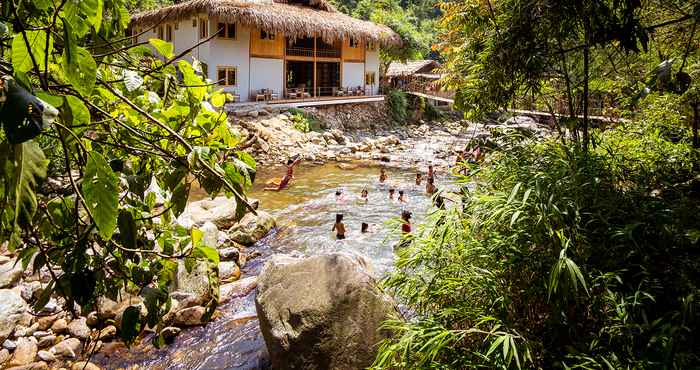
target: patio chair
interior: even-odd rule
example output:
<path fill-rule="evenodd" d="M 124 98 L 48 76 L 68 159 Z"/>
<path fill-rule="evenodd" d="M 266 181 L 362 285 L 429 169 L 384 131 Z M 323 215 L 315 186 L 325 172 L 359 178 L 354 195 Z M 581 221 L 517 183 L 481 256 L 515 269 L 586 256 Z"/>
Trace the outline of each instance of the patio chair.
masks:
<path fill-rule="evenodd" d="M 264 101 L 266 100 L 266 96 L 264 90 L 265 89 L 262 89 L 260 90 L 254 94 L 256 103 L 257 102 L 260 101 Z"/>

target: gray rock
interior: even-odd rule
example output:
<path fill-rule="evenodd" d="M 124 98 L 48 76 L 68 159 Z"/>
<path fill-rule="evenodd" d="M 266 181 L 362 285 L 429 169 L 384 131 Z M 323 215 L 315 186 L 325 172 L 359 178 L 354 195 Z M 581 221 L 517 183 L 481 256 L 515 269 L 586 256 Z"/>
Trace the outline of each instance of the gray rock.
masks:
<path fill-rule="evenodd" d="M 90 337 L 90 329 L 87 324 L 85 316 L 79 318 L 72 321 L 68 325 L 68 331 L 71 336 L 84 340 Z"/>
<path fill-rule="evenodd" d="M 165 328 L 161 330 L 160 334 L 166 342 L 167 343 L 171 343 L 174 339 L 174 338 L 180 334 L 181 330 L 180 328 L 174 327 L 165 327 Z"/>
<path fill-rule="evenodd" d="M 56 360 L 56 359 L 55 355 L 48 351 L 42 350 L 37 352 L 37 357 L 43 361 L 50 362 L 52 362 Z"/>
<path fill-rule="evenodd" d="M 10 351 L 13 351 L 17 346 L 15 342 L 8 339 L 6 339 L 3 343 L 2 347 Z"/>
<path fill-rule="evenodd" d="M 79 339 L 75 338 L 69 338 L 60 342 L 52 347 L 49 351 L 59 358 L 66 359 L 74 359 L 81 353 L 82 345 Z"/>
<path fill-rule="evenodd" d="M 22 298 L 26 301 L 32 301 L 41 292 L 42 288 L 40 281 L 34 281 L 21 285 L 21 294 Z"/>
<path fill-rule="evenodd" d="M 259 113 L 259 111 L 255 110 L 251 110 L 253 111 L 248 112 L 248 116 L 253 117 L 258 117 Z"/>
<path fill-rule="evenodd" d="M 17 346 L 13 353 L 13 356 L 8 365 L 11 366 L 20 366 L 27 365 L 33 362 L 36 356 L 38 349 L 37 344 L 33 338 L 18 338 L 16 342 Z"/>
<path fill-rule="evenodd" d="M 46 331 L 38 330 L 34 332 L 33 335 L 35 338 L 39 339 L 46 336 L 51 335 L 52 334 Z"/>
<path fill-rule="evenodd" d="M 28 309 L 27 303 L 22 298 L 17 290 L 4 289 L 0 289 L 0 341 L 3 341 L 9 337 L 12 333 L 24 314 Z"/>
<path fill-rule="evenodd" d="M 13 260 L 0 264 L 0 289 L 8 288 L 13 286 L 19 281 L 21 277 L 23 272 L 21 263 L 16 263 Z"/>
<path fill-rule="evenodd" d="M 40 317 L 37 321 L 38 325 L 38 329 L 42 331 L 45 331 L 51 328 L 51 327 L 57 319 L 59 317 L 56 315 L 48 315 L 50 316 L 46 316 Z"/>
<path fill-rule="evenodd" d="M 99 331 L 98 339 L 103 341 L 112 339 L 116 336 L 117 332 L 117 328 L 113 325 L 110 325 L 103 328 Z"/>
<path fill-rule="evenodd" d="M 247 246 L 253 245 L 256 242 L 263 238 L 276 224 L 274 218 L 269 213 L 262 211 L 257 211 L 258 215 L 257 216 L 251 213 L 246 214 L 236 225 L 229 230 L 230 238 L 237 243 Z"/>
<path fill-rule="evenodd" d="M 197 260 L 192 267 L 190 271 L 187 270 L 185 262 L 180 260 L 178 263 L 178 269 L 176 278 L 174 282 L 174 290 L 177 294 L 194 297 L 195 304 L 202 304 L 211 298 L 209 279 L 210 264 L 206 261 L 201 260 Z"/>
<path fill-rule="evenodd" d="M 218 243 L 219 237 L 218 238 L 219 231 L 216 225 L 209 221 L 207 221 L 198 229 L 203 233 L 202 242 L 204 245 L 215 248 L 220 244 Z"/>
<path fill-rule="evenodd" d="M 99 323 L 99 319 L 98 315 L 96 311 L 92 311 L 94 312 L 90 312 L 86 318 L 86 322 L 89 327 L 94 327 L 98 325 Z"/>
<path fill-rule="evenodd" d="M 38 342 L 38 347 L 41 348 L 46 348 L 50 347 L 54 345 L 56 341 L 56 336 L 54 335 L 49 335 L 47 336 L 41 337 Z"/>
<path fill-rule="evenodd" d="M 266 265 L 258 278 L 258 293 L 256 299 L 256 307 L 262 333 L 268 348 L 273 369 L 357 369 L 369 367 L 375 358 L 377 346 L 389 334 L 378 330 L 383 321 L 399 315 L 392 300 L 383 293 L 361 263 L 352 257 L 342 254 L 330 254 L 301 260 L 274 256 Z"/>
<path fill-rule="evenodd" d="M 235 215 L 236 205 L 236 201 L 234 198 L 218 197 L 214 199 L 207 199 L 193 202 L 187 205 L 186 209 L 178 218 L 178 224 L 190 229 L 193 225 L 198 227 L 204 225 L 207 221 L 211 222 L 219 228 L 222 229 L 230 228 L 236 221 Z"/>
<path fill-rule="evenodd" d="M 231 282 L 239 279 L 241 275 L 240 269 L 238 265 L 235 261 L 224 261 L 219 263 L 219 278 L 222 283 Z"/>

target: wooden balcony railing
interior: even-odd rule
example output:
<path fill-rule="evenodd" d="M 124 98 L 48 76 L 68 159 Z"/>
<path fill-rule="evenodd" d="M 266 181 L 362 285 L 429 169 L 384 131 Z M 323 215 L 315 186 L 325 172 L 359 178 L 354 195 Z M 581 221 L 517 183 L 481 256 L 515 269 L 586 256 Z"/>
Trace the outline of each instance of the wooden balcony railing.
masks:
<path fill-rule="evenodd" d="M 314 57 L 314 51 L 312 48 L 290 47 L 286 47 L 286 55 L 291 56 Z M 341 50 L 325 49 L 317 49 L 315 57 L 328 58 L 340 58 Z"/>

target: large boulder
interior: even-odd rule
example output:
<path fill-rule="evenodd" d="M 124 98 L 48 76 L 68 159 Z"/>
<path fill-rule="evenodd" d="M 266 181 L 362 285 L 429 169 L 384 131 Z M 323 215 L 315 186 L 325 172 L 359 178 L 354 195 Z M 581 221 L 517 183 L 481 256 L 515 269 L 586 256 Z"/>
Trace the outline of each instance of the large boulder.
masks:
<path fill-rule="evenodd" d="M 28 306 L 21 296 L 18 290 L 0 289 L 0 342 L 2 342 L 10 336 L 18 323 L 22 320 L 22 316 L 27 312 Z"/>
<path fill-rule="evenodd" d="M 177 274 L 174 283 L 174 298 L 181 300 L 187 299 L 187 301 L 197 305 L 203 304 L 212 298 L 212 293 L 209 279 L 211 267 L 207 261 L 197 259 L 188 271 L 185 261 L 179 261 Z"/>
<path fill-rule="evenodd" d="M 371 365 L 375 357 L 378 343 L 387 337 L 388 333 L 379 329 L 383 321 L 399 315 L 392 300 L 384 294 L 362 264 L 353 257 L 343 254 L 332 254 L 302 259 L 295 259 L 284 256 L 273 257 L 266 265 L 258 278 L 258 293 L 256 299 L 256 307 L 262 333 L 268 348 L 273 369 L 362 369 Z"/>
<path fill-rule="evenodd" d="M 266 236 L 269 231 L 276 226 L 275 220 L 269 213 L 262 211 L 257 211 L 257 215 L 250 213 L 246 214 L 236 225 L 229 230 L 230 239 L 242 245 L 249 246 Z"/>
<path fill-rule="evenodd" d="M 0 264 L 0 289 L 9 288 L 15 285 L 20 279 L 23 271 L 21 263 L 15 263 L 15 261 L 9 261 Z"/>
<path fill-rule="evenodd" d="M 220 229 L 232 227 L 236 220 L 235 216 L 236 210 L 236 202 L 235 198 L 218 197 L 214 199 L 207 199 L 193 202 L 187 205 L 184 211 L 178 218 L 178 223 L 187 228 L 194 226 L 199 227 L 210 221 Z"/>

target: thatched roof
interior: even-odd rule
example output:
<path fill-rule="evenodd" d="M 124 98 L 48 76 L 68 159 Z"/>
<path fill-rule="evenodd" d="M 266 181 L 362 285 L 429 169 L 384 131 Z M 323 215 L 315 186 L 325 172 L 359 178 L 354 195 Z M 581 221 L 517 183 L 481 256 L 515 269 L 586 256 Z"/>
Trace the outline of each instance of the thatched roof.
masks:
<path fill-rule="evenodd" d="M 387 70 L 386 76 L 391 77 L 401 76 L 412 75 L 419 73 L 427 73 L 431 72 L 439 66 L 438 62 L 434 60 L 415 60 L 413 61 L 408 61 L 404 63 L 398 62 L 397 61 L 391 62 Z"/>
<path fill-rule="evenodd" d="M 291 38 L 320 36 L 326 42 L 331 42 L 345 38 L 353 38 L 361 41 L 377 43 L 383 45 L 401 45 L 400 36 L 388 27 L 370 22 L 356 19 L 337 11 L 325 0 L 308 0 L 308 6 L 296 4 L 281 3 L 271 0 L 190 0 L 178 4 L 136 14 L 132 18 L 132 25 L 139 26 L 150 26 L 163 22 L 188 19 L 196 15 L 207 15 L 211 17 L 215 17 L 223 22 L 234 23 L 255 27 L 271 32 L 280 32 Z"/>

